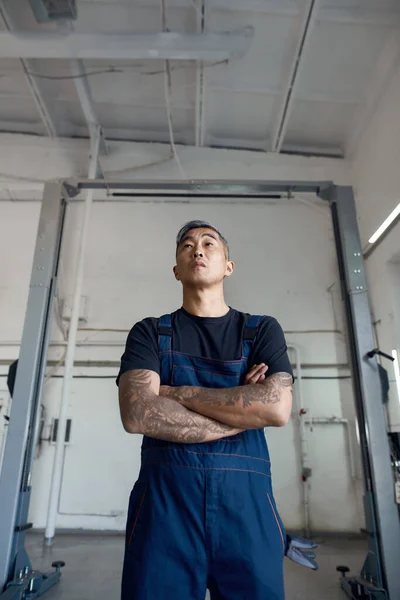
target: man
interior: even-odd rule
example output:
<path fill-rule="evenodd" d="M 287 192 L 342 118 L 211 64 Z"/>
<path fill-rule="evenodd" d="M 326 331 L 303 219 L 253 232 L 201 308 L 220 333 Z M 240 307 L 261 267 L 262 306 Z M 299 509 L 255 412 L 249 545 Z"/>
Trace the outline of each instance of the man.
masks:
<path fill-rule="evenodd" d="M 177 236 L 175 277 L 183 286 L 183 308 L 157 319 L 148 318 L 136 324 L 129 334 L 118 380 L 121 418 L 126 432 L 143 434 L 141 471 L 131 494 L 127 521 L 125 554 L 122 584 L 122 600 L 204 600 L 207 587 L 213 600 L 280 600 L 284 599 L 283 560 L 288 541 L 273 498 L 269 457 L 264 427 L 281 427 L 287 423 L 291 414 L 293 375 L 282 330 L 275 318 L 251 316 L 228 307 L 224 299 L 223 281 L 234 272 L 227 241 L 215 227 L 203 221 L 192 221 L 183 226 Z"/>

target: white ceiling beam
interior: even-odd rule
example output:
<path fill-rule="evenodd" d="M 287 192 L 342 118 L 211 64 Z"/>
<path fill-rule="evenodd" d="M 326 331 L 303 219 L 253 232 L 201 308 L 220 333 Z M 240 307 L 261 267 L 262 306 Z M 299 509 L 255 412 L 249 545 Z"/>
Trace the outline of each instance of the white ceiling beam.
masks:
<path fill-rule="evenodd" d="M 106 127 L 105 132 L 108 146 L 110 146 L 115 142 L 119 142 L 156 143 L 161 145 L 165 144 L 170 145 L 170 139 L 168 130 L 157 129 L 153 130 L 135 128 L 134 126 L 127 126 L 123 128 L 113 127 Z M 174 140 L 176 145 L 193 146 L 193 128 L 179 129 L 178 131 L 176 127 L 174 129 Z M 78 126 L 73 126 L 70 132 L 65 133 L 69 136 L 80 137 L 86 136 L 85 128 Z M 166 157 L 168 154 L 168 149 L 165 147 Z"/>
<path fill-rule="evenodd" d="M 395 5 L 391 8 L 384 7 L 373 9 L 361 5 L 357 7 L 335 7 L 332 0 L 332 5 L 321 8 L 318 17 L 319 21 L 344 24 L 349 23 L 357 25 L 378 25 L 389 27 L 400 27 L 400 9 L 396 10 Z M 269 15 L 293 17 L 300 16 L 299 3 L 294 0 L 242 0 L 212 0 L 212 10 L 231 12 L 250 12 Z M 132 8 L 132 0 L 81 0 L 81 4 L 91 4 L 94 8 L 100 4 L 114 6 L 125 6 Z M 190 0 L 174 0 L 169 2 L 169 8 L 190 9 Z M 141 7 L 155 10 L 155 5 L 146 0 L 137 0 L 134 4 L 135 8 Z"/>
<path fill-rule="evenodd" d="M 237 138 L 231 138 L 223 136 L 215 136 L 211 134 L 207 134 L 207 145 L 213 147 L 236 149 L 256 150 L 265 151 L 265 142 L 261 140 Z M 308 145 L 292 145 L 283 145 L 281 152 L 289 154 L 307 156 L 312 156 L 330 158 L 343 158 L 343 149 L 332 146 L 320 147 Z"/>
<path fill-rule="evenodd" d="M 151 59 L 174 60 L 193 60 L 216 61 L 240 58 L 248 51 L 254 35 L 254 28 L 250 26 L 237 31 L 205 34 L 186 34 L 167 32 L 152 34 L 125 34 L 57 33 L 48 31 L 34 32 L 0 32 L 0 58 L 70 59 L 93 59 L 136 60 Z"/>
<path fill-rule="evenodd" d="M 301 14 L 298 7 L 298 4 L 292 0 L 247 0 L 244 2 L 241 0 L 213 0 L 212 6 L 213 10 L 227 11 L 254 12 L 268 14 L 275 14 L 279 16 L 296 16 Z"/>
<path fill-rule="evenodd" d="M 371 75 L 369 86 L 367 90 L 364 108 L 360 111 L 356 117 L 352 131 L 347 142 L 345 152 L 346 158 L 352 158 L 357 149 L 363 134 L 378 109 L 379 103 L 386 91 L 392 80 L 396 70 L 400 68 L 400 39 L 397 31 L 393 31 L 387 40 Z"/>
<path fill-rule="evenodd" d="M 43 128 L 41 122 L 33 122 L 29 120 L 21 121 L 23 120 L 15 121 L 8 119 L 6 120 L 0 120 L 0 135 L 8 133 L 23 134 L 34 134 L 38 136 L 43 136 Z"/>
<path fill-rule="evenodd" d="M 165 107 L 165 101 L 161 98 L 156 98 L 152 101 L 144 99 L 141 101 L 136 101 L 135 97 L 128 103 L 126 100 L 113 102 L 112 99 L 107 100 L 97 101 L 96 105 L 106 109 L 117 108 L 146 108 L 152 110 L 163 110 Z M 26 99 L 30 100 L 31 96 L 27 93 L 19 93 L 3 91 L 4 92 L 0 92 L 0 99 L 11 100 Z M 51 97 L 52 103 L 56 102 L 65 105 L 73 106 L 74 101 L 69 94 L 69 96 L 58 94 Z M 193 111 L 193 102 L 182 100 L 183 101 L 174 103 L 174 109 L 181 111 Z M 68 73 L 71 74 L 71 68 Z"/>
<path fill-rule="evenodd" d="M 255 150 L 259 150 L 260 152 L 265 150 L 265 144 L 264 140 L 260 139 L 257 140 L 255 139 L 235 138 L 221 135 L 213 135 L 211 132 L 206 135 L 206 145 L 211 147 L 218 148 L 236 149 Z"/>
<path fill-rule="evenodd" d="M 279 152 L 283 143 L 293 107 L 294 95 L 299 79 L 299 74 L 304 61 L 304 57 L 311 33 L 313 29 L 316 17 L 316 13 L 319 6 L 319 0 L 308 0 L 304 14 L 304 18 L 302 23 L 301 32 L 295 51 L 294 58 L 288 75 L 284 93 L 275 124 L 272 129 L 271 146 L 271 151 L 275 152 Z"/>
<path fill-rule="evenodd" d="M 283 93 L 283 89 L 276 87 L 241 87 L 234 85 L 224 84 L 220 84 L 217 82 L 208 82 L 208 88 L 211 92 L 215 92 L 244 94 L 250 94 L 272 96 L 281 96 Z M 332 92 L 312 92 L 305 94 L 297 94 L 296 99 L 308 102 L 317 102 L 356 105 L 361 104 L 361 100 L 358 96 L 342 95 Z"/>
<path fill-rule="evenodd" d="M 334 158 L 344 158 L 344 153 L 342 148 L 333 146 L 315 146 L 290 144 L 286 144 L 281 147 L 281 152 L 291 154 L 309 156 L 316 156 Z"/>
<path fill-rule="evenodd" d="M 216 83 L 207 83 L 207 90 L 214 93 L 263 95 L 272 97 L 281 96 L 283 92 L 282 88 L 266 87 L 239 87 L 234 85 L 224 84 L 220 84 Z M 343 95 L 333 92 L 315 92 L 306 94 L 297 94 L 295 99 L 307 102 L 316 102 L 349 105 L 363 105 L 365 100 L 356 95 Z M 115 106 L 144 107 L 152 109 L 164 108 L 166 104 L 161 101 L 153 102 L 137 101 L 133 97 L 131 103 L 103 101 L 95 103 L 104 106 L 111 105 Z M 4 91 L 0 93 L 0 99 L 29 99 L 31 95 Z M 173 104 L 175 109 L 186 111 L 193 111 L 193 103 L 185 102 L 177 102 Z M 71 98 L 63 95 L 55 95 L 52 99 L 52 101 L 71 103 Z"/>
<path fill-rule="evenodd" d="M 391 27 L 400 27 L 400 10 L 383 8 L 371 9 L 361 6 L 356 8 L 346 7 L 325 6 L 319 10 L 318 21 L 337 23 L 349 23 L 361 25 L 379 25 Z M 246 3 L 241 0 L 213 0 L 213 10 L 243 12 L 252 12 L 270 15 L 294 17 L 302 15 L 297 2 L 286 0 L 246 0 Z"/>
<path fill-rule="evenodd" d="M 383 8 L 379 9 L 370 9 L 362 7 L 352 8 L 350 7 L 345 9 L 332 7 L 325 7 L 320 10 L 318 17 L 318 21 L 330 23 L 372 26 L 381 26 L 397 28 L 400 27 L 400 9 L 396 10 L 387 9 Z"/>
<path fill-rule="evenodd" d="M 30 92 L 33 99 L 43 125 L 45 133 L 52 138 L 57 136 L 57 130 L 56 123 L 51 114 L 51 111 L 36 79 L 29 74 L 33 71 L 29 62 L 19 57 L 16 57 L 19 59 L 24 76 Z M 12 32 L 14 29 L 14 25 L 12 20 L 5 8 L 3 1 L 0 1 L 0 19 L 8 32 Z"/>
<path fill-rule="evenodd" d="M 212 0 L 212 9 L 221 10 L 255 12 L 276 12 L 279 14 L 300 14 L 295 0 L 248 0 L 244 3 L 239 0 Z M 148 8 L 149 10 L 158 8 L 157 0 L 135 0 L 134 5 L 131 0 L 80 0 L 80 4 L 89 4 L 94 7 L 100 4 L 104 5 L 121 6 Z M 169 0 L 168 5 L 169 9 L 191 9 L 191 4 L 190 0 Z M 247 2 L 250 8 L 247 11 Z"/>
<path fill-rule="evenodd" d="M 189 146 L 181 153 L 183 166 L 189 178 L 198 179 L 230 179 L 233 173 L 236 179 L 253 180 L 267 178 L 274 180 L 285 179 L 289 171 L 293 180 L 313 179 L 322 181 L 330 180 L 339 185 L 351 185 L 351 172 L 347 161 L 284 155 L 274 155 L 263 152 L 248 152 L 241 150 L 230 151 L 225 149 L 219 150 Z M 41 180 L 87 176 L 87 160 L 88 144 L 86 139 L 51 139 L 47 137 L 0 134 L 0 161 L 2 173 L 8 175 L 2 178 L 4 184 L 10 183 L 10 189 L 37 188 Z M 170 155 L 168 146 L 160 143 L 145 143 L 115 142 L 109 141 L 111 154 L 100 159 L 104 171 L 123 171 L 117 176 L 126 178 L 177 179 L 177 173 L 173 160 L 162 165 L 146 168 L 139 174 L 138 167 L 166 158 Z M 193 140 L 193 127 L 188 127 L 188 134 Z M 29 178 L 28 183 L 17 179 L 22 177 Z M 112 137 L 107 130 L 108 141 Z"/>

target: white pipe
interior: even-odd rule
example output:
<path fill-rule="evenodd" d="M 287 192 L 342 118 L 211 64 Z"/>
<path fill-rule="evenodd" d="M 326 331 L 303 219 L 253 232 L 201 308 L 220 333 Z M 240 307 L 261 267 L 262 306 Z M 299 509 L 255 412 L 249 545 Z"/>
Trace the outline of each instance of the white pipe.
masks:
<path fill-rule="evenodd" d="M 54 537 L 55 530 L 58 500 L 60 494 L 65 447 L 64 442 L 66 429 L 68 404 L 73 373 L 77 333 L 78 329 L 80 304 L 83 280 L 85 252 L 89 228 L 91 209 L 93 197 L 93 190 L 88 190 L 85 201 L 85 209 L 80 241 L 75 286 L 75 291 L 72 306 L 72 311 L 69 331 L 62 392 L 59 415 L 58 432 L 55 450 L 47 520 L 45 535 L 46 543 L 51 544 Z M 97 170 L 100 142 L 100 128 L 97 128 L 94 136 L 91 140 L 91 152 L 89 170 L 89 179 L 95 179 Z"/>
<path fill-rule="evenodd" d="M 309 468 L 308 461 L 308 457 L 307 442 L 305 432 L 305 425 L 304 416 L 307 412 L 304 405 L 303 383 L 302 376 L 302 372 L 300 352 L 300 348 L 297 344 L 291 343 L 286 346 L 295 352 L 296 376 L 296 385 L 294 398 L 296 399 L 296 404 L 300 443 L 300 450 L 301 474 L 303 486 L 303 496 L 302 500 L 304 519 L 304 528 L 306 537 L 310 536 L 309 500 L 309 488 L 308 477 L 305 477 L 306 469 Z"/>
<path fill-rule="evenodd" d="M 82 60 L 78 58 L 71 58 L 69 62 L 72 75 L 75 77 L 74 82 L 83 113 L 87 124 L 90 140 L 95 139 L 96 133 L 96 129 L 99 127 L 101 139 L 100 137 L 101 150 L 104 154 L 108 153 L 106 144 L 101 127 L 94 108 L 93 103 L 92 95 L 84 65 Z M 58 23 L 58 30 L 63 36 L 74 35 L 74 23 L 70 21 Z M 102 177 L 99 168 L 99 164 L 97 164 L 97 170 L 96 177 Z"/>
<path fill-rule="evenodd" d="M 77 59 L 70 59 L 70 67 L 72 74 L 76 77 L 74 81 L 77 92 L 81 105 L 88 127 L 91 137 L 95 135 L 95 130 L 99 125 L 97 117 L 94 110 L 90 91 L 85 70 L 82 61 Z"/>
<path fill-rule="evenodd" d="M 349 455 L 350 471 L 351 477 L 353 481 L 356 479 L 355 466 L 350 427 L 349 419 L 332 416 L 333 417 L 322 417 L 312 418 L 305 421 L 311 425 L 331 425 L 340 424 L 345 426 L 346 430 L 346 435 L 348 447 Z"/>

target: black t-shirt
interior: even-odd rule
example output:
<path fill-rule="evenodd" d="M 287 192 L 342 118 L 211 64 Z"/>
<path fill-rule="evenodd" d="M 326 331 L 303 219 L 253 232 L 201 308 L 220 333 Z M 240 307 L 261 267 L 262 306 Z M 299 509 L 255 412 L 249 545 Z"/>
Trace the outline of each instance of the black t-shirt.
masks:
<path fill-rule="evenodd" d="M 227 314 L 221 317 L 199 317 L 189 313 L 182 308 L 171 314 L 172 334 L 172 349 L 179 352 L 205 358 L 226 361 L 241 359 L 242 353 L 243 332 L 248 315 L 231 308 Z M 117 381 L 117 386 L 120 377 L 124 372 L 134 369 L 142 369 L 151 370 L 160 374 L 160 361 L 158 351 L 158 318 L 146 318 L 134 325 L 128 336 L 125 351 L 121 358 L 121 366 Z M 264 363 L 268 366 L 267 377 L 278 372 L 293 374 L 291 366 L 287 353 L 287 348 L 283 331 L 277 320 L 269 316 L 264 316 L 258 327 L 258 332 L 250 356 L 249 365 Z"/>

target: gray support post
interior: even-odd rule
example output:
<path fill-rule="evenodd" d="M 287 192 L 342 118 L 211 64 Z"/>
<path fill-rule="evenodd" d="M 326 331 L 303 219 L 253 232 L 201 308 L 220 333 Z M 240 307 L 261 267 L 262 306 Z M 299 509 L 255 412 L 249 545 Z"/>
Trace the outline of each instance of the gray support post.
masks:
<path fill-rule="evenodd" d="M 400 521 L 398 509 L 395 500 L 391 461 L 378 368 L 376 357 L 370 358 L 366 354 L 374 348 L 372 321 L 354 198 L 352 187 L 332 186 L 330 193 L 325 193 L 321 196 L 331 201 L 331 205 L 341 280 L 347 318 L 357 412 L 358 418 L 366 487 L 365 503 L 369 540 L 369 553 L 366 563 L 370 563 L 369 573 L 375 571 L 374 584 L 379 587 L 384 587 L 391 600 L 398 600 L 400 596 L 399 560 L 400 554 Z"/>
<path fill-rule="evenodd" d="M 0 479 L 0 496 L 1 500 L 0 525 L 0 593 L 13 575 L 17 552 L 26 557 L 23 545 L 26 529 L 30 495 L 30 482 L 34 451 L 35 426 L 40 408 L 40 397 L 47 355 L 49 329 L 51 320 L 52 303 L 54 298 L 65 210 L 65 202 L 62 198 L 62 183 L 54 182 L 45 185 L 33 263 L 28 299 L 16 378 Z"/>

